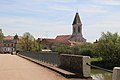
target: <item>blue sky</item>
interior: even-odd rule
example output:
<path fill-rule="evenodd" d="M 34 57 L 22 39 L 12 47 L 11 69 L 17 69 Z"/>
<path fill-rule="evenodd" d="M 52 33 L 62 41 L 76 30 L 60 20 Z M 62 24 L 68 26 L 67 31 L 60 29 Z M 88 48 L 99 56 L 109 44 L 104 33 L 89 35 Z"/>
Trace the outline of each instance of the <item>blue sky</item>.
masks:
<path fill-rule="evenodd" d="M 120 0 L 0 0 L 0 27 L 3 31 L 5 35 L 15 35 L 16 33 L 19 35 L 23 35 L 23 33 L 28 32 L 29 32 L 36 38 L 40 37 L 41 38 L 46 38 L 46 37 L 50 38 L 54 38 L 58 35 L 67 35 L 72 34 L 72 23 L 76 12 L 78 11 L 80 15 L 82 23 L 83 23 L 83 35 L 87 40 L 88 42 L 92 42 L 99 38 L 101 36 L 101 32 L 105 32 L 109 31 L 115 33 L 113 32 L 117 32 L 120 33 Z"/>

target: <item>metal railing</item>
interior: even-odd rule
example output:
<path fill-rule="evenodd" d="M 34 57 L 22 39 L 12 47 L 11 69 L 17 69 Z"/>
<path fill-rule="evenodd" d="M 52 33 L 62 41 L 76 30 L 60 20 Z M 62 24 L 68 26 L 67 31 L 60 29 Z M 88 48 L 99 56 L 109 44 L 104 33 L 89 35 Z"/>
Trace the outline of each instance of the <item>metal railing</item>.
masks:
<path fill-rule="evenodd" d="M 105 71 L 112 73 L 114 72 L 111 70 L 110 70 L 103 68 L 93 65 L 92 65 L 88 63 L 86 63 L 87 65 L 92 67 L 98 69 Z"/>

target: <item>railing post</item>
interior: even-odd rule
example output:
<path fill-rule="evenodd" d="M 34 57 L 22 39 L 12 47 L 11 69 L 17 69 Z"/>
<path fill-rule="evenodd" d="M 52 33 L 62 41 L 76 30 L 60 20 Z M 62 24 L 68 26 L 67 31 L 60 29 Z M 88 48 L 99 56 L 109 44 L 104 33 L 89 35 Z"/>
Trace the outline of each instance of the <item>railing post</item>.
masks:
<path fill-rule="evenodd" d="M 112 80 L 120 80 L 120 67 L 114 67 L 113 72 Z"/>
<path fill-rule="evenodd" d="M 86 77 L 90 77 L 91 70 L 90 66 L 87 65 L 88 62 L 90 65 L 90 57 L 88 56 L 83 56 L 83 76 Z"/>

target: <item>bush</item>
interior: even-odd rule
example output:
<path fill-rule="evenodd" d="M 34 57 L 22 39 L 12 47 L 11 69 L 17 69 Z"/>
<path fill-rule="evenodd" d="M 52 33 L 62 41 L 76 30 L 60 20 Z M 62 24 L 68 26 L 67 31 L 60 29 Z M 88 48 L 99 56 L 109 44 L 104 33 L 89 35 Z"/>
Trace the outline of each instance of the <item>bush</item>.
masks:
<path fill-rule="evenodd" d="M 70 51 L 70 46 L 62 44 L 55 44 L 53 48 L 52 46 L 52 51 L 57 52 L 61 54 L 68 54 Z"/>
<path fill-rule="evenodd" d="M 110 66 L 114 66 L 112 67 L 116 66 L 120 66 L 120 36 L 116 33 L 113 34 L 109 32 L 105 33 L 102 33 L 102 35 L 99 40 L 97 44 L 96 42 L 96 49 L 95 49 L 97 54 L 98 52 L 101 58 L 102 56 L 103 61 L 110 64 L 108 65 Z"/>
<path fill-rule="evenodd" d="M 72 53 L 79 55 L 81 55 L 93 57 L 94 56 L 93 49 L 93 44 L 89 43 L 81 43 L 83 44 L 73 46 L 72 49 Z"/>

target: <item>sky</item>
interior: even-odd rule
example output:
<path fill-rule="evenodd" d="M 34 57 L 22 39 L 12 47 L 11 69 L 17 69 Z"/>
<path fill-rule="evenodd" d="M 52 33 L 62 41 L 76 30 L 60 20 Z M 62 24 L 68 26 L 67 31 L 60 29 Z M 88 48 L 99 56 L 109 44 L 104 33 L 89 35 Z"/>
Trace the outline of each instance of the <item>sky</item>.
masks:
<path fill-rule="evenodd" d="M 80 16 L 83 26 L 83 35 L 85 39 L 87 39 L 88 42 L 94 42 L 95 40 L 100 38 L 101 34 L 101 32 L 106 32 L 108 31 L 113 33 L 118 32 L 119 35 L 120 31 L 120 0 L 0 0 L 0 30 L 1 28 L 5 36 L 9 35 L 14 36 L 16 33 L 21 36 L 26 32 L 30 32 L 35 38 L 54 38 L 58 35 L 71 35 L 72 33 L 72 23 L 76 12 L 78 12 Z"/>

